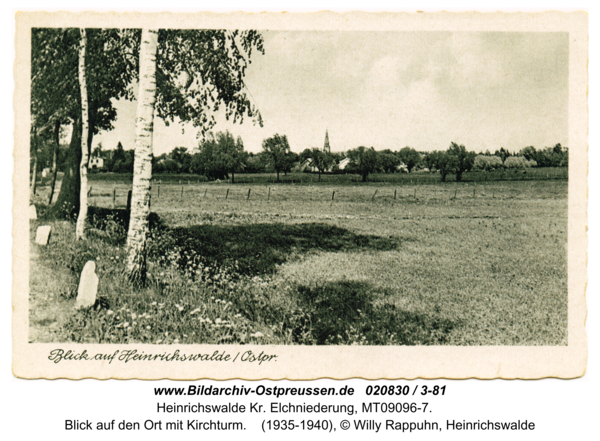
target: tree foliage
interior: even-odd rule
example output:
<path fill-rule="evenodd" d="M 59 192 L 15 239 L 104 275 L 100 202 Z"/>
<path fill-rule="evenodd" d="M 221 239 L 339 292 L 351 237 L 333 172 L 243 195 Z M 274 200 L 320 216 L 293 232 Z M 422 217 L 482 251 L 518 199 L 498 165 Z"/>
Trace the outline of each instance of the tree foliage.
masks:
<path fill-rule="evenodd" d="M 79 210 L 79 194 L 80 182 L 79 169 L 81 158 L 81 96 L 78 79 L 78 53 L 81 36 L 80 30 L 72 28 L 37 28 L 32 30 L 32 64 L 31 101 L 32 125 L 42 132 L 56 124 L 73 124 L 72 137 L 60 193 L 50 215 L 60 217 L 65 216 L 70 217 Z M 86 28 L 86 55 L 85 60 L 86 82 L 88 89 L 88 127 L 87 145 L 92 146 L 92 137 L 101 130 L 110 130 L 116 117 L 114 102 L 120 98 L 133 99 L 133 94 L 131 86 L 137 78 L 137 56 L 131 56 L 139 46 L 139 32 L 129 30 Z"/>
<path fill-rule="evenodd" d="M 499 148 L 501 149 L 495 151 L 494 155 L 501 158 L 502 162 L 504 163 L 508 157 L 512 156 L 511 152 L 503 147 Z"/>
<path fill-rule="evenodd" d="M 318 170 L 319 182 L 321 179 L 321 174 L 326 171 L 332 166 L 334 162 L 334 158 L 329 152 L 322 150 L 318 148 L 312 148 L 310 151 L 310 164 Z"/>
<path fill-rule="evenodd" d="M 398 155 L 401 160 L 407 167 L 409 173 L 417 166 L 421 164 L 421 157 L 419 153 L 413 148 L 407 146 L 401 149 L 398 153 Z"/>
<path fill-rule="evenodd" d="M 224 132 L 219 132 L 215 135 L 211 132 L 199 143 L 199 152 L 193 156 L 191 166 L 191 172 L 203 174 L 210 179 L 228 179 L 231 172 L 232 178 L 232 182 L 234 182 L 234 173 L 240 171 L 243 165 L 244 155 L 244 147 L 241 137 L 236 138 L 228 131 Z"/>
<path fill-rule="evenodd" d="M 254 52 L 264 53 L 262 36 L 258 31 L 200 30 L 160 30 L 158 43 L 156 85 L 156 115 L 168 122 L 190 122 L 204 134 L 215 125 L 215 113 L 222 111 L 227 118 L 240 123 L 245 115 L 262 124 L 261 116 L 248 98 L 244 83 L 245 72 Z M 62 124 L 81 125 L 81 104 L 77 74 L 77 51 L 80 37 L 78 29 L 65 28 L 40 28 L 32 30 L 32 125 L 39 131 L 48 130 L 57 120 Z M 89 129 L 88 145 L 92 145 L 92 136 L 102 130 L 110 130 L 116 117 L 115 102 L 120 99 L 134 99 L 133 87 L 138 79 L 139 52 L 141 29 L 87 29 L 86 71 L 89 90 Z M 67 168 L 55 210 L 54 216 L 69 216 L 78 210 L 80 146 L 82 140 L 74 138 L 71 143 Z M 71 131 L 74 137 L 80 136 L 81 129 Z"/>
<path fill-rule="evenodd" d="M 518 154 L 529 161 L 535 161 L 538 167 L 564 167 L 568 166 L 569 156 L 568 148 L 564 147 L 559 143 L 552 147 L 547 147 L 543 149 L 536 150 L 534 146 L 529 146 L 522 149 Z"/>
<path fill-rule="evenodd" d="M 277 174 L 277 179 L 279 182 L 279 173 L 291 167 L 292 160 L 290 147 L 286 135 L 275 134 L 275 135 L 262 141 L 262 147 L 264 155 L 269 165 L 273 167 Z"/>
<path fill-rule="evenodd" d="M 503 164 L 501 158 L 495 155 L 491 156 L 481 155 L 477 155 L 474 160 L 473 168 L 476 170 L 491 171 L 503 168 Z"/>
<path fill-rule="evenodd" d="M 434 151 L 428 154 L 428 160 L 433 168 L 440 172 L 442 182 L 445 182 L 447 175 L 455 170 L 457 161 L 455 157 L 443 151 Z"/>
<path fill-rule="evenodd" d="M 453 167 L 453 172 L 455 173 L 457 182 L 461 182 L 463 173 L 470 171 L 472 168 L 474 163 L 475 153 L 467 151 L 464 145 L 459 145 L 453 142 L 452 142 L 450 146 L 447 151 L 447 155 L 449 155 L 453 159 L 452 163 Z"/>
<path fill-rule="evenodd" d="M 379 165 L 377 152 L 375 151 L 373 147 L 369 148 L 362 146 L 348 151 L 347 156 L 350 160 L 352 169 L 356 170 L 362 177 L 362 181 L 366 182 L 369 174 L 375 172 Z"/>
<path fill-rule="evenodd" d="M 538 165 L 534 160 L 529 161 L 522 156 L 512 156 L 507 158 L 504 164 L 504 168 L 511 170 L 522 170 Z"/>
<path fill-rule="evenodd" d="M 157 63 L 157 101 L 156 106 L 157 116 L 163 119 L 167 124 L 176 120 L 193 123 L 203 134 L 209 131 L 216 123 L 215 116 L 223 107 L 226 119 L 233 118 L 233 122 L 242 122 L 245 115 L 256 120 L 262 125 L 262 120 L 259 112 L 246 96 L 244 80 L 245 72 L 250 63 L 253 51 L 264 53 L 262 34 L 254 30 L 206 30 L 173 29 L 159 31 Z"/>
<path fill-rule="evenodd" d="M 402 161 L 398 155 L 390 150 L 386 149 L 378 153 L 379 159 L 379 163 L 382 170 L 386 173 L 394 173 L 398 168 Z"/>

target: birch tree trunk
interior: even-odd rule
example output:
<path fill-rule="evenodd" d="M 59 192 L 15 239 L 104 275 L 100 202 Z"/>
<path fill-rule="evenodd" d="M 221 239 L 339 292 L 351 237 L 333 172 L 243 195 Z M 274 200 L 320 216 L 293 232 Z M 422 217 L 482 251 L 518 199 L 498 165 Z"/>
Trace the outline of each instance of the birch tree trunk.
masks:
<path fill-rule="evenodd" d="M 156 58 L 158 34 L 158 30 L 143 29 L 141 38 L 138 101 L 135 131 L 135 150 L 133 182 L 130 218 L 127 239 L 128 256 L 127 261 L 127 270 L 130 280 L 138 284 L 144 284 L 146 279 L 146 247 L 148 232 L 148 218 L 150 207 L 150 183 L 152 175 L 153 124 L 156 94 Z"/>
<path fill-rule="evenodd" d="M 81 149 L 82 155 L 80 165 L 80 195 L 79 193 L 80 204 L 76 227 L 76 239 L 85 239 L 85 224 L 87 216 L 88 203 L 87 202 L 87 174 L 89 158 L 88 145 L 89 120 L 88 111 L 88 100 L 86 80 L 85 62 L 86 42 L 87 44 L 86 30 L 82 27 L 79 53 L 79 79 L 81 95 L 82 123 Z"/>

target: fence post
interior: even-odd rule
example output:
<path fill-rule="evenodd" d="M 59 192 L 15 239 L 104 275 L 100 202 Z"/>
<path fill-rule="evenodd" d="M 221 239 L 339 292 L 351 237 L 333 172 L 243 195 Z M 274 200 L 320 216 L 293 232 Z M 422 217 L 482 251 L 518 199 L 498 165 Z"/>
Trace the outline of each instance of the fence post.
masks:
<path fill-rule="evenodd" d="M 132 191 L 133 190 L 129 190 L 127 196 L 127 201 L 126 210 L 129 214 L 131 210 L 131 209 Z"/>
<path fill-rule="evenodd" d="M 456 199 L 457 195 L 457 191 L 455 188 L 454 198 L 452 199 Z"/>
<path fill-rule="evenodd" d="M 184 189 L 183 185 L 181 188 L 181 197 L 183 197 Z"/>
<path fill-rule="evenodd" d="M 112 208 L 115 209 L 116 205 L 116 186 L 113 186 L 113 193 Z"/>
<path fill-rule="evenodd" d="M 270 197 L 271 189 L 269 186 L 268 191 L 268 199 L 266 200 L 270 201 Z"/>
<path fill-rule="evenodd" d="M 415 186 L 414 193 L 414 199 L 416 199 L 416 196 L 417 190 Z"/>
<path fill-rule="evenodd" d="M 227 189 L 226 195 L 226 199 L 225 197 L 226 201 L 228 199 L 229 189 Z"/>
<path fill-rule="evenodd" d="M 378 189 L 376 189 L 372 197 L 372 201 L 374 200 L 376 195 L 378 191 Z"/>
<path fill-rule="evenodd" d="M 160 196 L 160 182 L 158 183 L 157 192 L 157 198 L 161 197 Z"/>
<path fill-rule="evenodd" d="M 207 194 L 207 189 L 205 189 L 204 196 L 202 197 L 206 198 Z"/>
<path fill-rule="evenodd" d="M 247 200 L 249 200 L 251 192 L 251 188 L 250 190 L 249 188 L 247 196 Z"/>
<path fill-rule="evenodd" d="M 476 195 L 476 191 L 474 187 L 473 192 L 473 197 L 474 199 Z"/>
<path fill-rule="evenodd" d="M 394 200 L 396 200 L 397 192 L 396 188 L 395 190 L 394 188 Z"/>
<path fill-rule="evenodd" d="M 333 191 L 332 194 L 332 199 L 330 200 L 334 201 L 335 193 L 335 191 Z"/>

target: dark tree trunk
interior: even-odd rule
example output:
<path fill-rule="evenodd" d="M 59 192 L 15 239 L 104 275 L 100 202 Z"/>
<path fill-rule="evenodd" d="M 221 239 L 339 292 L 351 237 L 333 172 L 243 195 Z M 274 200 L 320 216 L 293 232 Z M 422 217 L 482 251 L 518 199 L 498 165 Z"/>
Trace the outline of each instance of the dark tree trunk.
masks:
<path fill-rule="evenodd" d="M 363 173 L 362 176 L 362 182 L 367 182 L 367 179 L 368 173 Z"/>
<path fill-rule="evenodd" d="M 318 177 L 318 182 L 321 182 L 321 173 L 319 170 Z"/>
<path fill-rule="evenodd" d="M 279 182 L 279 172 L 277 169 L 276 173 L 277 171 L 277 182 Z"/>
<path fill-rule="evenodd" d="M 73 125 L 73 131 L 66 161 L 66 169 L 62 179 L 60 191 L 54 206 L 50 209 L 47 217 L 61 219 L 75 219 L 79 210 L 79 205 L 80 177 L 79 170 L 81 159 L 81 122 L 78 118 Z M 88 139 L 88 147 L 90 146 L 93 138 L 93 126 L 92 112 L 90 112 L 90 119 Z"/>
<path fill-rule="evenodd" d="M 31 183 L 31 192 L 32 198 L 36 193 L 37 176 L 38 160 L 37 145 L 37 141 L 35 141 L 34 152 L 34 161 L 32 174 Z"/>
<path fill-rule="evenodd" d="M 52 177 L 48 202 L 48 206 L 51 205 L 54 194 L 57 174 L 57 163 L 59 148 L 60 121 L 57 121 L 55 127 L 55 145 L 53 154 L 52 173 Z"/>
<path fill-rule="evenodd" d="M 232 174 L 231 182 L 232 184 L 235 183 L 234 178 L 234 173 L 232 170 L 231 176 Z"/>

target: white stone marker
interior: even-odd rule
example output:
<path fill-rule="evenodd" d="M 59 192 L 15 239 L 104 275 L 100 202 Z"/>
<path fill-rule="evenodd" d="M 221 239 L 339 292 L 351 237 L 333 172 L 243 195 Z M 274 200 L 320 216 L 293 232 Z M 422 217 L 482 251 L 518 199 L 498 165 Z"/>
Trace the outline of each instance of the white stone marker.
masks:
<path fill-rule="evenodd" d="M 39 226 L 36 232 L 36 237 L 35 242 L 40 245 L 48 245 L 50 237 L 51 231 L 51 226 L 47 225 L 43 226 Z"/>
<path fill-rule="evenodd" d="M 32 220 L 38 219 L 37 218 L 37 213 L 36 206 L 34 205 L 30 205 L 29 208 L 29 219 Z"/>
<path fill-rule="evenodd" d="M 96 265 L 94 261 L 88 261 L 85 265 L 82 272 L 78 289 L 78 294 L 75 307 L 77 309 L 92 307 L 95 303 L 99 279 L 95 272 Z"/>

